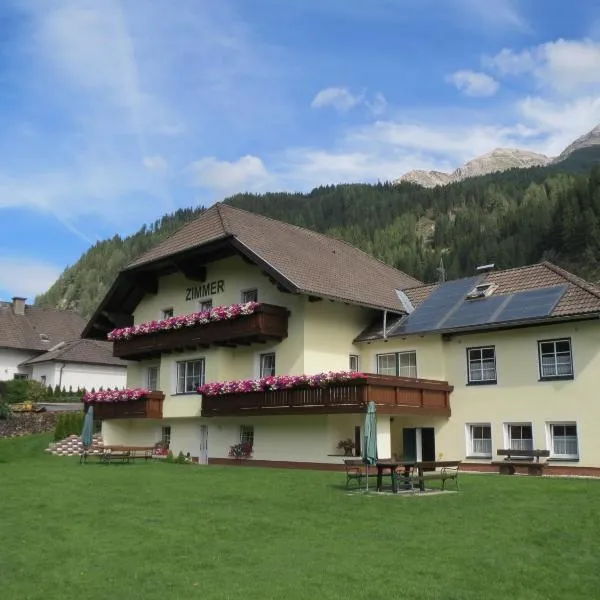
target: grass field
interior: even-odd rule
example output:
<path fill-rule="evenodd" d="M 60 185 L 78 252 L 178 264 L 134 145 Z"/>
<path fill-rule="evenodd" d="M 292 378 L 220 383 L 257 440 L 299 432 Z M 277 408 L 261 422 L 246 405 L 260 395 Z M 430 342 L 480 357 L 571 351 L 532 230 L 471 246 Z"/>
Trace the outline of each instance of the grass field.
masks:
<path fill-rule="evenodd" d="M 0 441 L 0 597 L 4 600 L 175 600 L 193 598 L 216 599 L 461 599 L 568 599 L 600 597 L 600 481 L 463 475 L 460 493 L 424 497 L 362 496 L 345 494 L 342 473 L 266 469 L 156 464 L 114 465 L 79 465 L 76 460 L 40 455 L 50 438 L 37 436 L 26 439 Z"/>

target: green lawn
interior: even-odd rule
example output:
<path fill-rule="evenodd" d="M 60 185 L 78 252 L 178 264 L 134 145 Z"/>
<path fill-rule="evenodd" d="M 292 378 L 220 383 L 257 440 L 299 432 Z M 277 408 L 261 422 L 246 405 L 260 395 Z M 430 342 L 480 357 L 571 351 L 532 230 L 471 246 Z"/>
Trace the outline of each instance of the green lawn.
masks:
<path fill-rule="evenodd" d="M 49 438 L 39 435 L 28 439 L 0 441 L 0 597 L 4 600 L 83 600 L 266 599 L 478 599 L 557 599 L 600 598 L 598 563 L 600 552 L 600 481 L 463 475 L 460 493 L 423 497 L 363 496 L 345 494 L 342 473 L 265 469 L 156 464 L 115 465 L 79 464 L 76 460 L 40 455 Z"/>

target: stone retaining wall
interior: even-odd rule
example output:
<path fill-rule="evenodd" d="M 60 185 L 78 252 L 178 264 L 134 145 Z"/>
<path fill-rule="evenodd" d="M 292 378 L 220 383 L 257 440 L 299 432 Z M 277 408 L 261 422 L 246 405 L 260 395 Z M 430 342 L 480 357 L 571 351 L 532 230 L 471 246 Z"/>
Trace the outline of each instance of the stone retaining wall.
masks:
<path fill-rule="evenodd" d="M 8 438 L 49 432 L 53 432 L 59 415 L 59 413 L 45 412 L 40 413 L 15 413 L 6 420 L 0 420 L 0 438 Z"/>

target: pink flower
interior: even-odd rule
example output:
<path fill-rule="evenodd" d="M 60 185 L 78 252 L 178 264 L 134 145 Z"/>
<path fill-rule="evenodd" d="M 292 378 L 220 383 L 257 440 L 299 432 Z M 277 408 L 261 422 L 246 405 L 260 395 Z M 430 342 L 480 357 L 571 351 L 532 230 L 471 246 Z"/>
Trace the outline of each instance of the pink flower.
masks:
<path fill-rule="evenodd" d="M 304 386 L 317 387 L 324 387 L 366 377 L 364 373 L 349 371 L 334 372 L 322 373 L 314 375 L 291 375 L 271 376 L 258 379 L 235 380 L 222 382 L 213 382 L 205 384 L 197 389 L 198 393 L 208 397 L 238 393 L 262 392 L 296 388 Z"/>
<path fill-rule="evenodd" d="M 124 402 L 146 398 L 150 392 L 150 390 L 143 388 L 136 388 L 134 389 L 108 390 L 95 392 L 87 392 L 84 396 L 83 401 L 87 403 Z"/>
<path fill-rule="evenodd" d="M 177 329 L 184 327 L 192 327 L 196 325 L 203 325 L 212 322 L 235 319 L 235 318 L 252 314 L 257 311 L 260 306 L 259 302 L 247 302 L 247 303 L 228 305 L 230 306 L 218 306 L 209 310 L 202 311 L 184 315 L 175 316 L 158 321 L 153 321 L 142 323 L 136 326 L 115 329 L 108 333 L 107 339 L 111 341 L 126 340 L 134 336 L 145 335 L 152 333 Z"/>

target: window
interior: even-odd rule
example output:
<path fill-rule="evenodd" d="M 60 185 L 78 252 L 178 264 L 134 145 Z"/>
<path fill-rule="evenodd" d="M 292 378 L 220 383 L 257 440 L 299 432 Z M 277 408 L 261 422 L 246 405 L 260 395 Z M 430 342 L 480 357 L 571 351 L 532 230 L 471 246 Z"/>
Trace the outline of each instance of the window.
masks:
<path fill-rule="evenodd" d="M 349 370 L 355 372 L 361 371 L 360 370 L 360 359 L 358 355 L 351 355 L 353 354 L 349 355 Z"/>
<path fill-rule="evenodd" d="M 573 371 L 571 347 L 571 343 L 569 339 L 561 339 L 557 340 L 548 340 L 539 342 L 540 379 L 569 378 L 573 378 Z"/>
<path fill-rule="evenodd" d="M 171 306 L 171 308 L 168 308 L 162 309 L 162 319 L 168 319 L 174 316 L 174 310 Z"/>
<path fill-rule="evenodd" d="M 170 445 L 171 437 L 171 427 L 169 426 L 164 426 L 162 427 L 161 428 L 161 440 L 160 440 L 163 444 Z"/>
<path fill-rule="evenodd" d="M 240 443 L 248 443 L 253 447 L 254 441 L 254 427 L 251 425 L 241 425 L 240 428 Z"/>
<path fill-rule="evenodd" d="M 578 459 L 578 447 L 577 428 L 575 424 L 550 424 L 551 451 L 551 456 L 556 458 L 571 459 Z"/>
<path fill-rule="evenodd" d="M 29 378 L 29 376 L 28 374 L 20 373 L 14 373 L 13 378 L 16 380 L 25 380 Z"/>
<path fill-rule="evenodd" d="M 241 301 L 242 303 L 253 302 L 257 302 L 258 300 L 258 293 L 257 289 L 249 289 L 251 290 L 242 291 L 241 297 Z"/>
<path fill-rule="evenodd" d="M 481 348 L 471 348 L 467 349 L 468 361 L 468 381 L 470 384 L 489 383 L 497 383 L 495 352 L 495 348 L 492 346 Z"/>
<path fill-rule="evenodd" d="M 417 378 L 417 372 L 416 351 L 407 351 L 398 353 L 377 355 L 377 374 Z"/>
<path fill-rule="evenodd" d="M 40 380 L 41 384 L 46 385 L 47 380 L 47 376 L 46 375 L 42 375 L 40 378 Z"/>
<path fill-rule="evenodd" d="M 508 433 L 510 449 L 515 450 L 533 450 L 533 442 L 532 425 L 512 424 L 508 426 Z"/>
<path fill-rule="evenodd" d="M 395 376 L 397 374 L 396 369 L 396 354 L 384 354 L 377 356 L 377 370 L 378 374 L 387 375 L 391 375 Z"/>
<path fill-rule="evenodd" d="M 398 354 L 398 375 L 405 377 L 417 378 L 416 352 L 412 351 L 413 352 L 402 352 Z"/>
<path fill-rule="evenodd" d="M 206 299 L 208 300 L 199 301 L 198 307 L 199 306 L 199 311 L 207 311 L 212 309 L 213 305 L 212 299 Z"/>
<path fill-rule="evenodd" d="M 491 425 L 469 425 L 469 435 L 470 441 L 469 455 L 476 457 L 492 457 L 492 450 Z"/>
<path fill-rule="evenodd" d="M 260 354 L 260 377 L 267 377 L 274 376 L 276 371 L 275 366 L 275 353 L 270 353 L 266 354 Z"/>
<path fill-rule="evenodd" d="M 177 386 L 176 393 L 180 394 L 196 392 L 197 387 L 204 384 L 205 370 L 205 363 L 204 358 L 200 360 L 180 362 L 177 363 Z"/>
<path fill-rule="evenodd" d="M 476 285 L 467 295 L 467 299 L 475 299 L 484 298 L 490 296 L 498 286 L 494 283 L 487 282 Z"/>
<path fill-rule="evenodd" d="M 147 368 L 146 386 L 150 391 L 155 391 L 159 389 L 159 366 L 151 366 Z"/>

